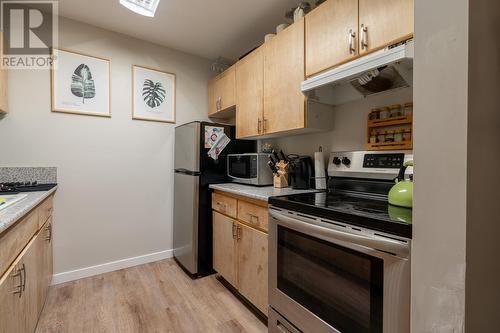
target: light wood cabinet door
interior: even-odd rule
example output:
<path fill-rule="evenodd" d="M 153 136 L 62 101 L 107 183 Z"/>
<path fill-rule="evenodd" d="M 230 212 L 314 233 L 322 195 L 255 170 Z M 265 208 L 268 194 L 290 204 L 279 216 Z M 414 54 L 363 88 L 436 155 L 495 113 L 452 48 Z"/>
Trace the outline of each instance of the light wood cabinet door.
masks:
<path fill-rule="evenodd" d="M 221 213 L 229 216 L 235 218 L 237 217 L 237 200 L 234 198 L 220 194 L 221 193 L 214 192 L 212 195 L 212 208 L 217 211 Z"/>
<path fill-rule="evenodd" d="M 359 0 L 359 49 L 361 54 L 375 50 L 395 43 L 399 41 L 404 40 L 412 36 L 414 29 L 414 0 Z"/>
<path fill-rule="evenodd" d="M 266 314 L 268 313 L 268 235 L 262 232 L 242 224 L 238 224 L 238 276 L 239 292 L 255 305 L 261 311 Z"/>
<path fill-rule="evenodd" d="M 226 280 L 233 286 L 237 287 L 236 262 L 236 240 L 235 233 L 237 224 L 236 221 L 219 213 L 214 211 L 213 214 L 213 268 Z"/>
<path fill-rule="evenodd" d="M 40 289 L 43 278 L 43 265 L 45 250 L 43 232 L 39 232 L 30 243 L 28 249 L 23 256 L 21 261 L 24 266 L 24 276 L 23 297 L 25 297 L 26 301 L 24 312 L 26 332 L 34 332 L 41 309 L 42 300 L 41 297 L 43 296 Z"/>
<path fill-rule="evenodd" d="M 227 109 L 235 106 L 236 102 L 236 75 L 235 66 L 233 66 L 228 69 L 209 82 L 208 88 L 209 102 L 209 116 L 212 116 L 216 117 L 218 113 Z"/>
<path fill-rule="evenodd" d="M 306 16 L 305 20 L 306 60 L 306 75 L 310 76 L 337 65 L 348 61 L 358 54 L 357 40 L 358 20 L 358 0 L 328 0 Z"/>
<path fill-rule="evenodd" d="M 0 113 L 7 113 L 8 111 L 8 98 L 7 94 L 8 84 L 8 75 L 7 70 L 1 69 L 0 70 Z M 3 32 L 0 32 L 0 45 L 3 45 Z M 0 49 L 1 51 L 1 46 Z"/>
<path fill-rule="evenodd" d="M 237 98 L 236 127 L 236 134 L 237 138 L 242 138 L 256 136 L 262 133 L 263 104 L 264 84 L 264 66 L 263 49 L 261 46 L 236 64 L 236 94 Z"/>
<path fill-rule="evenodd" d="M 52 217 L 48 217 L 50 218 L 40 231 L 36 244 L 39 255 L 37 257 L 37 268 L 38 272 L 37 289 L 37 301 L 38 311 L 42 310 L 46 299 L 49 287 L 51 283 L 53 272 L 53 259 L 52 236 Z"/>
<path fill-rule="evenodd" d="M 208 115 L 210 116 L 214 114 L 219 110 L 217 110 L 218 106 L 218 103 L 215 96 L 215 90 L 216 78 L 211 80 L 210 80 L 208 84 Z"/>
<path fill-rule="evenodd" d="M 25 333 L 25 322 L 23 314 L 24 312 L 26 299 L 21 293 L 23 279 L 22 264 L 14 263 L 0 280 L 0 332 L 5 333 Z"/>
<path fill-rule="evenodd" d="M 305 79 L 304 34 L 304 19 L 301 19 L 280 33 L 270 41 L 264 44 L 264 116 L 263 129 L 265 134 L 275 133 L 288 130 L 305 128 L 305 98 L 301 91 L 301 82 Z"/>

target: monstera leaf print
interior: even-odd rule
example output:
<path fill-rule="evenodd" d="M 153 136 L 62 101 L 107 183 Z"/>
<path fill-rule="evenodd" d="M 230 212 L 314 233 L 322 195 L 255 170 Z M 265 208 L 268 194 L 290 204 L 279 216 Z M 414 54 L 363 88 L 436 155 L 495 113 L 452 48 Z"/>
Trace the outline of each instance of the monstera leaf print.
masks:
<path fill-rule="evenodd" d="M 144 101 L 150 108 L 154 108 L 160 106 L 164 101 L 166 95 L 166 91 L 161 83 L 159 82 L 154 83 L 151 79 L 145 79 L 143 86 L 143 93 L 142 93 Z"/>
<path fill-rule="evenodd" d="M 85 100 L 88 99 L 94 98 L 96 94 L 95 88 L 95 84 L 89 67 L 85 64 L 80 64 L 75 70 L 72 76 L 71 88 L 71 92 L 76 96 L 82 98 L 83 104 L 85 104 Z"/>

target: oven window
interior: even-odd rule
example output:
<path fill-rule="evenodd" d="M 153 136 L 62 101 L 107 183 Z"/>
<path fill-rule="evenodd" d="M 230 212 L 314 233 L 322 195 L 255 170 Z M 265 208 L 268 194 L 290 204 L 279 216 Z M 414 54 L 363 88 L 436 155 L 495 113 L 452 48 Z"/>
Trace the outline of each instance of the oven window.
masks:
<path fill-rule="evenodd" d="M 233 177 L 240 178 L 255 178 L 256 176 L 251 167 L 252 163 L 252 156 L 242 156 L 238 157 L 229 157 L 229 175 Z"/>
<path fill-rule="evenodd" d="M 343 333 L 383 333 L 383 260 L 294 231 L 278 225 L 277 283 L 278 289 L 339 331 Z"/>

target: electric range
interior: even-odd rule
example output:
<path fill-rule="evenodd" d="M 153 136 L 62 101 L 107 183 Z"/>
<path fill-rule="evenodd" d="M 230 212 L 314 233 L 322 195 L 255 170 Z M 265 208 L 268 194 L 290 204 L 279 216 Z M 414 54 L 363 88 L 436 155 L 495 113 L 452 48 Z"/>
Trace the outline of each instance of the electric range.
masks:
<path fill-rule="evenodd" d="M 403 164 L 414 157 L 407 151 L 379 152 L 333 152 L 330 157 L 328 169 L 329 180 L 326 192 L 302 194 L 270 198 L 269 219 L 269 332 L 362 333 L 410 333 L 410 264 L 412 225 L 412 210 L 388 205 L 388 193 Z"/>
<path fill-rule="evenodd" d="M 10 182 L 0 183 L 0 194 L 9 195 L 27 192 L 48 191 L 58 185 L 50 183 L 46 184 L 40 184 L 35 181 L 31 182 Z"/>

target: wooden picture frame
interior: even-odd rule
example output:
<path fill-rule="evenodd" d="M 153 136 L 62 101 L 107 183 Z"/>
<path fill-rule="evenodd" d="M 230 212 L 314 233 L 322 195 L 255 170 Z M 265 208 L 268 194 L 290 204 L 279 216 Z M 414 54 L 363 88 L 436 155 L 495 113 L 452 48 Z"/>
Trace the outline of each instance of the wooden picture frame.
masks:
<path fill-rule="evenodd" d="M 138 65 L 132 65 L 132 119 L 137 120 L 152 121 L 175 124 L 176 122 L 176 74 L 169 72 L 149 67 Z"/>
<path fill-rule="evenodd" d="M 70 50 L 58 48 L 59 49 L 53 49 L 52 54 L 57 63 L 54 69 L 54 63 L 51 67 L 51 108 L 52 112 L 102 117 L 111 117 L 111 64 L 109 59 L 104 58 Z"/>

